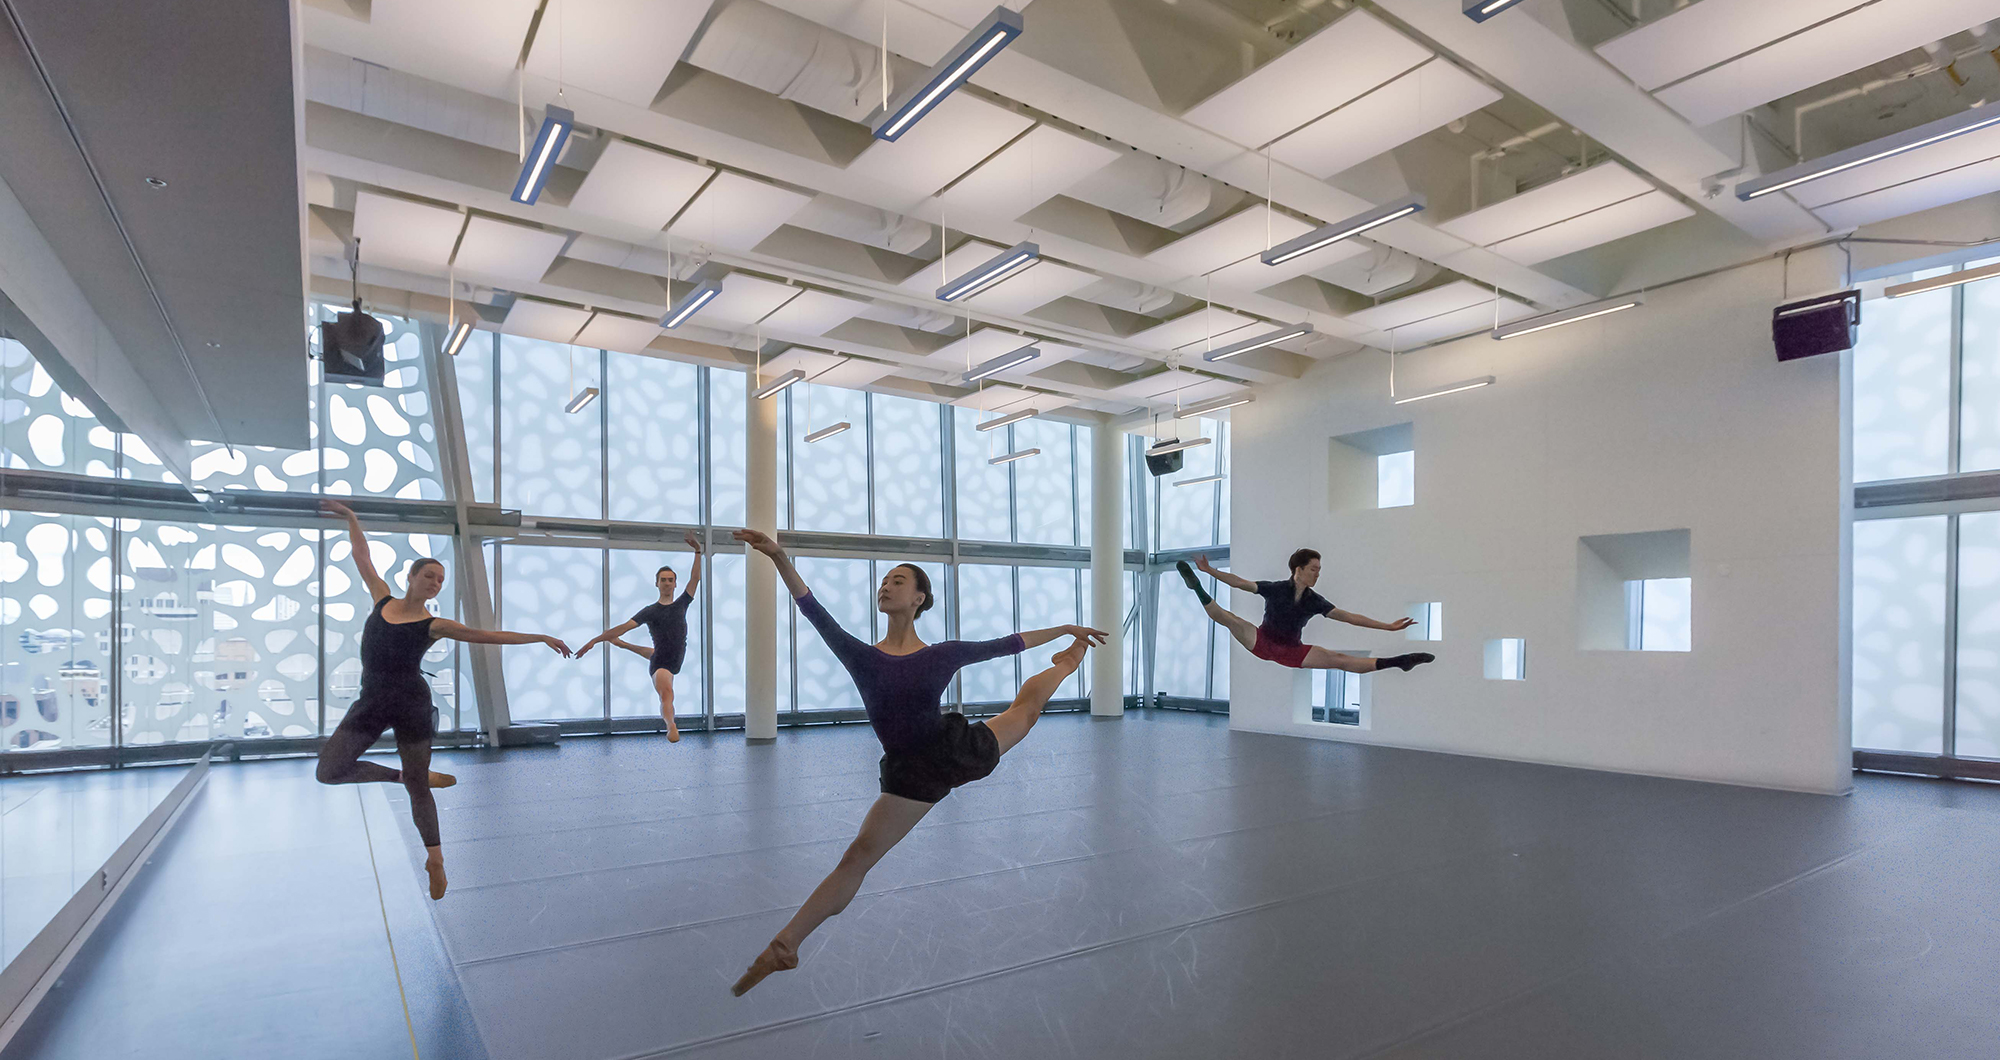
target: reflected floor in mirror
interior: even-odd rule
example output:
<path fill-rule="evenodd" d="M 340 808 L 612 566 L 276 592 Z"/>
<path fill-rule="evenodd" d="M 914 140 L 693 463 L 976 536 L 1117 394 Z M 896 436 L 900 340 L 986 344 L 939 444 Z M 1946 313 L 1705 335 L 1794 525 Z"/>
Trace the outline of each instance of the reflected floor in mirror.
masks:
<path fill-rule="evenodd" d="M 0 965 L 12 961 L 110 857 L 188 772 L 185 763 L 158 767 L 11 775 L 0 779 Z"/>
<path fill-rule="evenodd" d="M 747 746 L 740 734 L 568 739 L 559 747 L 439 754 L 461 784 L 438 793 L 452 892 L 434 906 L 422 898 L 418 847 L 399 788 L 318 788 L 306 762 L 224 765 L 24 1041 L 37 1057 L 396 1056 L 501 1058 L 782 1057 L 1698 1057 L 1982 1056 L 2000 1013 L 2000 906 L 1989 868 L 2000 855 L 2000 787 L 1862 776 L 1851 798 L 1822 797 L 1234 732 L 1217 716 L 1147 711 L 1116 720 L 1050 715 L 991 777 L 953 793 L 880 863 L 853 904 L 802 947 L 801 965 L 736 1000 L 727 988 L 842 852 L 876 793 L 877 744 L 861 725 L 782 730 L 775 744 Z M 411 1006 L 405 1028 L 395 972 Z"/>

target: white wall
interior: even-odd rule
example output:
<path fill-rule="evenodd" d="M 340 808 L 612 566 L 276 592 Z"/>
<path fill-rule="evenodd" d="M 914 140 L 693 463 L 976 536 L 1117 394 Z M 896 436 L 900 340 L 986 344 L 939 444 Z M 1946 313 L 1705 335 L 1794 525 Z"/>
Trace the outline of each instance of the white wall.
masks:
<path fill-rule="evenodd" d="M 1782 298 L 1776 261 L 1654 292 L 1642 308 L 1501 343 L 1481 335 L 1398 358 L 1398 391 L 1406 395 L 1491 373 L 1492 387 L 1395 407 L 1388 398 L 1388 355 L 1369 350 L 1320 366 L 1299 385 L 1271 389 L 1234 413 L 1232 571 L 1251 579 L 1284 577 L 1286 554 L 1307 545 L 1326 554 L 1321 593 L 1351 611 L 1391 620 L 1419 601 L 1443 601 L 1444 640 L 1434 645 L 1315 620 L 1308 641 L 1383 654 L 1430 649 L 1439 660 L 1410 674 L 1374 675 L 1367 731 L 1297 720 L 1307 678 L 1236 649 L 1230 672 L 1233 728 L 1831 793 L 1849 789 L 1849 725 L 1841 655 L 1846 565 L 1839 356 L 1778 364 L 1769 339 L 1769 312 Z M 1579 536 L 1688 528 L 1695 604 L 1691 653 L 1579 650 L 1576 597 Z M 1416 505 L 1386 510 L 1330 511 L 1327 498 L 1328 438 L 1405 421 L 1415 422 Z M 1528 680 L 1504 683 L 1482 677 L 1482 643 L 1502 635 L 1527 639 Z M 1249 594 L 1234 594 L 1233 608 L 1255 621 L 1262 606 Z M 1162 606 L 1191 606 L 1191 595 L 1166 586 Z M 1793 298 L 1802 293 L 1797 259 L 1791 272 Z"/>

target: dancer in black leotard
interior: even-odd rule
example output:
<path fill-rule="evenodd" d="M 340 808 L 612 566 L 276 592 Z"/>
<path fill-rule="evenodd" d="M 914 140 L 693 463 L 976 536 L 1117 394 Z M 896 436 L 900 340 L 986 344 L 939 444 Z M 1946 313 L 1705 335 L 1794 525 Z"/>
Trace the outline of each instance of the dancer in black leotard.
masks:
<path fill-rule="evenodd" d="M 1314 590 L 1323 564 L 1319 552 L 1301 547 L 1289 557 L 1290 578 L 1282 581 L 1255 582 L 1212 568 L 1205 555 L 1198 555 L 1193 568 L 1184 560 L 1177 564 L 1178 572 L 1203 605 L 1205 612 L 1256 657 L 1293 668 L 1338 670 L 1368 674 L 1392 667 L 1407 672 L 1416 666 L 1432 662 L 1436 656 L 1422 652 L 1383 657 L 1353 656 L 1302 643 L 1302 632 L 1309 619 L 1323 615 L 1334 620 L 1365 628 L 1394 632 L 1406 629 L 1416 621 L 1408 617 L 1387 623 L 1337 608 Z M 1265 613 L 1262 625 L 1255 626 L 1222 606 L 1205 591 L 1195 574 L 1195 568 L 1240 591 L 1255 593 L 1265 599 Z"/>
<path fill-rule="evenodd" d="M 871 646 L 844 631 L 814 598 L 783 549 L 765 533 L 740 529 L 733 536 L 770 557 L 803 613 L 853 678 L 872 726 L 885 751 L 880 764 L 882 793 L 867 813 L 854 840 L 835 867 L 731 989 L 738 997 L 773 972 L 797 967 L 799 946 L 823 921 L 842 911 L 856 894 L 867 872 L 954 788 L 990 774 L 1001 757 L 1026 735 L 1061 682 L 1077 669 L 1088 646 L 1105 642 L 1103 631 L 1070 625 L 1014 634 L 993 641 L 924 643 L 915 632 L 915 620 L 935 603 L 926 573 L 911 564 L 897 565 L 886 574 L 878 592 L 877 607 L 890 621 L 884 640 Z M 1026 681 L 1008 709 L 987 721 L 968 723 L 962 714 L 941 712 L 940 697 L 961 667 L 1020 652 L 1064 635 L 1075 639 L 1054 657 L 1052 666 Z"/>
<path fill-rule="evenodd" d="M 425 605 L 442 590 L 445 572 L 440 561 L 428 558 L 415 561 L 408 572 L 409 592 L 399 599 L 374 567 L 366 538 L 353 511 L 339 501 L 323 500 L 324 510 L 347 519 L 354 564 L 375 602 L 360 641 L 361 683 L 358 697 L 321 750 L 316 775 L 323 784 L 382 782 L 403 784 L 410 798 L 413 819 L 427 850 L 426 866 L 432 899 L 441 899 L 446 889 L 436 809 L 430 788 L 455 785 L 455 777 L 429 770 L 434 723 L 430 689 L 420 666 L 423 655 L 437 638 L 493 644 L 545 643 L 564 657 L 571 653 L 561 640 L 545 635 L 480 630 L 430 615 Z M 361 760 L 361 756 L 389 729 L 394 729 L 401 770 Z"/>
<path fill-rule="evenodd" d="M 678 742 L 680 735 L 675 719 L 674 680 L 683 665 L 687 635 L 687 611 L 702 576 L 702 551 L 699 541 L 691 531 L 683 537 L 694 553 L 688 582 L 684 592 L 675 599 L 676 575 L 671 567 L 662 566 L 655 575 L 659 599 L 633 615 L 631 619 L 596 636 L 579 648 L 575 655 L 580 659 L 597 643 L 604 642 L 627 650 L 647 659 L 670 742 Z M 648 626 L 653 645 L 650 651 L 619 638 L 640 625 Z"/>

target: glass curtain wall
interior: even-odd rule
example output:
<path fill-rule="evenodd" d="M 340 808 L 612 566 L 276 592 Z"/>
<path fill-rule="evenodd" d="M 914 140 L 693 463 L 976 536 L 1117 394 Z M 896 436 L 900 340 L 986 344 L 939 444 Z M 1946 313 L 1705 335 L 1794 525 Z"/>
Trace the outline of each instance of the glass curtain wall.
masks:
<path fill-rule="evenodd" d="M 1229 570 L 1230 489 L 1228 479 L 1231 436 L 1229 422 L 1196 418 L 1181 424 L 1182 437 L 1209 437 L 1211 443 L 1184 451 L 1181 470 L 1156 478 L 1147 471 L 1143 453 L 1149 439 L 1137 436 L 1128 439 L 1129 477 L 1140 514 L 1128 522 L 1128 537 L 1151 556 L 1145 577 L 1148 596 L 1143 604 L 1146 633 L 1134 641 L 1151 649 L 1150 665 L 1141 657 L 1127 667 L 1135 674 L 1150 675 L 1152 692 L 1168 704 L 1212 711 L 1227 711 L 1230 636 L 1207 617 L 1174 568 L 1174 561 L 1208 552 L 1217 569 Z M 1208 592 L 1227 602 L 1227 591 L 1219 593 L 1214 578 L 1202 577 Z"/>

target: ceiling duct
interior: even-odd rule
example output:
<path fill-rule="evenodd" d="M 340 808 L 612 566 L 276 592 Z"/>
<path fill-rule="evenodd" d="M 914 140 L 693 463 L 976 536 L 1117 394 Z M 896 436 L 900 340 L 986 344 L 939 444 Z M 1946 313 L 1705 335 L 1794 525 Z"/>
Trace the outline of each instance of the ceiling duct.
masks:
<path fill-rule="evenodd" d="M 686 58 L 690 64 L 783 98 L 852 121 L 860 122 L 881 105 L 881 53 L 879 44 L 869 44 L 756 0 L 730 0 L 714 16 Z M 892 58 L 892 85 L 906 83 L 922 69 L 906 60 Z"/>
<path fill-rule="evenodd" d="M 1101 305 L 1149 316 L 1158 315 L 1173 302 L 1175 295 L 1171 290 L 1119 277 L 1107 277 L 1074 293 L 1075 297 Z"/>
<path fill-rule="evenodd" d="M 827 194 L 820 194 L 789 220 L 789 224 L 839 238 L 912 256 L 935 243 L 935 228 L 929 223 Z"/>
<path fill-rule="evenodd" d="M 1440 272 L 1439 266 L 1402 251 L 1377 244 L 1369 253 L 1345 259 L 1311 274 L 1316 278 L 1353 292 L 1371 296 L 1416 283 L 1428 281 Z"/>
<path fill-rule="evenodd" d="M 1076 184 L 1065 193 L 1069 197 L 1164 228 L 1186 232 L 1229 212 L 1248 198 L 1247 194 L 1154 156 L 1134 152 L 1119 159 Z"/>

